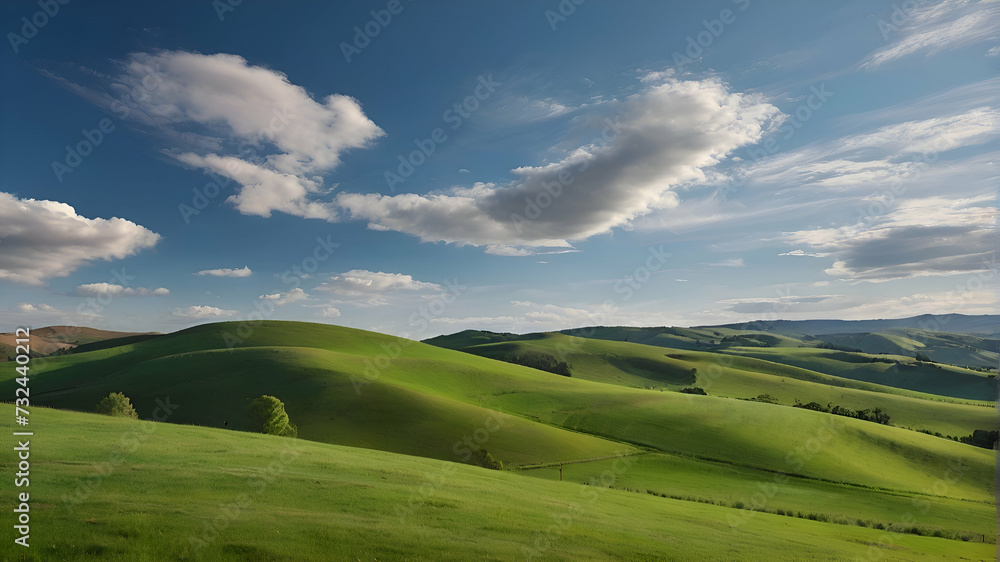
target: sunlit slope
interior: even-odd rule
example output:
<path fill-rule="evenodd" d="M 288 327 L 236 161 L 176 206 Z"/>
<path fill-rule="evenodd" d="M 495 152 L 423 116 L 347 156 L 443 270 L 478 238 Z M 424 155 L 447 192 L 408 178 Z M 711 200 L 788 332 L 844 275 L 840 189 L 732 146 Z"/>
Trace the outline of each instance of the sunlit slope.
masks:
<path fill-rule="evenodd" d="M 237 329 L 235 323 L 212 324 L 127 346 L 78 355 L 55 360 L 33 378 L 32 388 L 41 404 L 90 410 L 99 396 L 122 390 L 134 398 L 141 415 L 150 415 L 154 398 L 169 395 L 180 407 L 172 421 L 183 422 L 187 419 L 216 426 L 227 420 L 238 424 L 247 400 L 265 392 L 283 399 L 302 436 L 410 452 L 454 459 L 455 443 L 485 426 L 491 410 L 507 412 L 529 424 L 532 420 L 609 439 L 771 470 L 792 472 L 811 477 L 903 490 L 930 489 L 951 461 L 968 464 L 967 477 L 950 489 L 947 495 L 987 500 L 992 497 L 993 456 L 987 451 L 906 430 L 782 406 L 646 390 L 565 377 L 414 342 L 397 349 L 398 338 L 346 328 L 290 322 L 267 322 L 253 331 L 243 342 L 259 348 L 195 353 L 187 350 L 221 344 L 224 332 Z M 531 424 L 533 434 L 514 421 L 491 433 L 485 447 L 506 462 L 582 456 L 595 457 L 619 452 L 624 446 L 552 427 L 552 434 Z M 788 454 L 822 437 L 822 447 L 801 465 L 789 464 Z M 13 383 L 7 379 L 0 390 L 13 396 Z M 366 374 L 367 364 L 384 364 L 384 368 Z M 351 380 L 369 382 L 356 392 Z"/>
<path fill-rule="evenodd" d="M 485 448 L 501 461 L 512 464 L 599 457 L 630 451 L 631 447 L 487 409 L 474 403 L 459 401 L 434 391 L 418 391 L 387 381 L 382 384 L 368 384 L 364 374 L 370 356 L 342 353 L 314 347 L 253 347 L 185 352 L 145 360 L 153 352 L 174 352 L 179 346 L 171 338 L 191 341 L 192 334 L 180 334 L 121 348 L 120 356 L 108 356 L 114 348 L 93 353 L 99 356 L 93 363 L 86 361 L 88 353 L 55 359 L 31 378 L 34 401 L 51 407 L 91 411 L 101 398 L 114 390 L 127 393 L 142 416 L 150 416 L 160 400 L 167 399 L 178 406 L 170 422 L 248 430 L 252 429 L 247 410 L 250 400 L 265 393 L 282 399 L 302 439 L 373 448 L 456 461 L 468 459 L 470 451 Z M 433 372 L 455 368 L 445 360 L 398 357 L 392 367 L 401 372 L 426 370 Z M 358 339 L 363 350 L 366 333 L 335 329 L 329 334 L 337 338 L 330 347 L 354 345 Z M 141 360 L 118 371 L 105 370 L 105 364 L 126 364 L 133 353 Z"/>
<path fill-rule="evenodd" d="M 689 386 L 703 387 L 712 395 L 740 398 L 753 398 L 760 394 L 770 394 L 782 404 L 817 402 L 821 404 L 833 403 L 855 410 L 881 408 L 889 413 L 895 425 L 956 436 L 970 435 L 975 429 L 986 429 L 995 425 L 995 410 L 987 407 L 968 405 L 962 400 L 950 399 L 827 375 L 818 372 L 755 358 L 705 352 L 672 350 L 640 344 L 574 337 L 561 334 L 539 334 L 531 339 L 477 345 L 462 349 L 470 353 L 496 358 L 532 351 L 547 353 L 564 359 L 572 365 L 572 377 L 634 387 L 676 390 Z M 775 354 L 800 351 L 793 348 L 775 348 Z"/>
<path fill-rule="evenodd" d="M 917 351 L 927 356 L 932 360 L 954 365 L 996 368 L 1000 346 L 999 340 L 973 335 L 898 328 L 876 333 L 827 334 L 819 336 L 822 340 L 838 345 L 856 348 L 868 353 L 884 353 L 904 355 L 913 357 Z"/>
<path fill-rule="evenodd" d="M 36 408 L 32 420 L 46 435 L 32 442 L 31 554 L 35 559 L 156 561 L 161 560 L 418 560 L 541 559 L 564 560 L 603 559 L 758 559 L 765 560 L 842 559 L 876 556 L 903 560 L 982 559 L 993 557 L 994 545 L 898 534 L 884 547 L 876 547 L 886 532 L 861 527 L 830 524 L 758 513 L 733 530 L 729 516 L 745 513 L 734 509 L 538 479 L 389 453 L 207 428 L 138 422 L 101 416 Z M 14 407 L 0 404 L 0 429 L 10 432 Z M 4 560 L 24 553 L 10 540 L 0 548 Z M 0 460 L 0 470 L 10 474 L 14 467 L 9 455 Z M 135 448 L 120 449 L 122 436 L 134 438 Z"/>
<path fill-rule="evenodd" d="M 878 356 L 883 359 L 898 359 L 901 363 L 870 362 L 864 354 L 812 348 L 784 349 L 780 348 L 729 348 L 727 352 L 753 357 L 850 379 L 920 392 L 977 401 L 995 401 L 997 396 L 997 380 L 985 373 L 945 364 L 920 363 L 901 356 Z"/>
<path fill-rule="evenodd" d="M 965 478 L 947 490 L 948 496 L 992 502 L 994 486 L 994 452 L 904 429 L 789 407 L 711 397 L 623 389 L 589 397 L 564 397 L 561 407 L 555 405 L 541 420 L 620 439 L 665 451 L 723 460 L 737 464 L 804 475 L 815 478 L 902 490 L 933 492 L 934 485 L 949 469 L 949 463 L 963 462 Z M 507 398 L 503 403 L 513 402 L 517 398 Z"/>
<path fill-rule="evenodd" d="M 998 341 L 973 335 L 900 328 L 883 333 L 833 334 L 818 337 L 735 329 L 728 327 L 700 328 L 667 328 L 594 327 L 563 331 L 566 336 L 634 343 L 684 350 L 742 354 L 845 378 L 920 392 L 980 401 L 996 400 L 996 381 L 986 374 L 963 367 L 996 367 Z M 548 334 L 504 335 L 468 331 L 432 339 L 427 342 L 453 349 L 469 349 L 473 346 L 503 341 L 532 340 Z M 917 351 L 945 365 L 920 364 L 914 360 Z M 861 353 L 817 348 L 827 343 L 865 352 Z"/>
<path fill-rule="evenodd" d="M 752 506 L 772 512 L 780 510 L 793 516 L 823 515 L 825 520 L 876 527 L 880 524 L 885 527 L 901 524 L 906 513 L 913 515 L 913 523 L 920 526 L 928 535 L 940 530 L 942 535 L 961 539 L 990 541 L 996 531 L 996 510 L 992 503 L 961 500 L 918 494 L 902 494 L 802 478 L 783 477 L 775 473 L 661 453 L 645 453 L 628 457 L 629 469 L 616 480 L 617 487 L 726 506 Z M 531 476 L 582 483 L 598 480 L 605 471 L 614 469 L 616 460 L 609 459 L 524 469 L 519 473 Z M 957 469 L 949 475 L 952 479 L 962 477 Z M 919 512 L 913 513 L 919 505 Z"/>

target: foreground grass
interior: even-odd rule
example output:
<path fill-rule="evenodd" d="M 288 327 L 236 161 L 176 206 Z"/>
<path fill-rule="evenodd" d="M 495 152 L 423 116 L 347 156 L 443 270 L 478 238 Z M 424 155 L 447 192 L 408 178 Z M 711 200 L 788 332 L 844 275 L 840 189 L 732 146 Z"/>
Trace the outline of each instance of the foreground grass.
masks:
<path fill-rule="evenodd" d="M 558 560 L 621 559 L 789 560 L 814 559 L 985 559 L 993 557 L 993 545 L 916 536 L 790 518 L 761 513 L 732 528 L 726 518 L 734 509 L 539 479 L 389 453 L 214 429 L 133 421 L 35 407 L 32 412 L 32 526 L 30 551 L 4 543 L 3 558 L 42 560 L 248 560 L 547 559 Z M 12 431 L 13 406 L 0 404 L 0 428 Z M 0 470 L 12 474 L 14 465 L 10 454 L 2 456 Z M 630 469 L 619 463 L 622 475 Z"/>
<path fill-rule="evenodd" d="M 646 453 L 630 457 L 630 469 L 618 478 L 615 487 L 696 501 L 731 506 L 738 505 L 774 513 L 779 510 L 794 515 L 822 515 L 829 521 L 870 526 L 900 525 L 903 515 L 910 513 L 914 520 L 909 522 L 928 534 L 938 531 L 946 536 L 965 537 L 971 540 L 991 542 L 995 538 L 996 514 L 993 502 L 975 502 L 918 494 L 894 493 L 815 480 L 780 476 L 769 472 L 678 456 L 655 453 Z M 603 472 L 612 468 L 615 461 L 609 459 L 561 465 L 563 481 L 582 483 L 598 480 Z M 560 480 L 560 465 L 547 465 L 542 467 L 521 469 L 522 474 L 552 480 Z M 962 474 L 956 470 L 949 478 L 961 478 Z"/>

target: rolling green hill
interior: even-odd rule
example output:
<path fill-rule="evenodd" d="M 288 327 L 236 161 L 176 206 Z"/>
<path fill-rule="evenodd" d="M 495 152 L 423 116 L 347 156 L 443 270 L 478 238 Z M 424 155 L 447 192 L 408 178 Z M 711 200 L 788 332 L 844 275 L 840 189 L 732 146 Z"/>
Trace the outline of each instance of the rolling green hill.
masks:
<path fill-rule="evenodd" d="M 924 393 L 976 401 L 995 401 L 997 396 L 997 380 L 986 373 L 949 365 L 920 362 L 901 356 L 873 356 L 827 349 L 809 348 L 786 349 L 782 348 L 750 348 L 738 347 L 725 350 L 729 353 L 770 361 L 817 372 L 831 374 L 844 378 Z M 872 358 L 895 362 L 871 361 Z"/>
<path fill-rule="evenodd" d="M 722 506 L 740 506 L 797 517 L 815 515 L 817 519 L 857 525 L 859 518 L 869 526 L 888 525 L 899 522 L 902 515 L 920 506 L 919 516 L 915 516 L 913 523 L 927 529 L 929 533 L 939 530 L 975 540 L 980 536 L 995 534 L 996 508 L 990 503 L 965 501 L 948 498 L 900 494 L 807 479 L 785 478 L 780 475 L 719 463 L 704 462 L 682 456 L 657 453 L 648 453 L 629 457 L 629 469 L 618 476 L 615 487 Z M 556 480 L 584 483 L 599 479 L 604 472 L 613 469 L 617 460 L 606 460 L 524 468 L 522 474 Z"/>
<path fill-rule="evenodd" d="M 32 443 L 30 552 L 6 540 L 1 550 L 5 560 L 108 560 L 252 560 L 535 559 L 558 560 L 605 559 L 761 559 L 774 560 L 884 558 L 904 560 L 991 559 L 996 546 L 760 513 L 567 482 L 558 482 L 384 452 L 208 428 L 144 422 L 35 407 L 32 415 L 39 432 Z M 620 486 L 629 469 L 620 463 L 619 470 L 600 475 L 605 485 Z M 0 404 L 0 428 L 12 430 L 13 406 Z M 0 469 L 9 474 L 14 468 L 9 454 L 0 458 Z"/>
<path fill-rule="evenodd" d="M 807 378 L 820 374 L 906 390 L 982 402 L 994 402 L 997 396 L 996 374 L 949 365 L 917 362 L 914 357 L 916 347 L 901 349 L 909 355 L 892 355 L 846 351 L 821 347 L 832 345 L 816 337 L 802 336 L 798 339 L 786 335 L 724 328 L 711 329 L 597 327 L 563 331 L 565 336 L 654 346 L 680 350 L 743 355 L 811 371 L 811 375 L 800 373 L 792 377 Z M 499 334 L 468 331 L 430 339 L 426 343 L 496 358 L 522 353 L 532 345 L 553 348 L 552 342 L 546 342 L 547 334 Z M 898 335 L 879 335 L 877 341 L 919 344 L 918 340 L 929 343 L 923 351 L 956 360 L 963 365 L 977 365 L 990 360 L 991 353 L 965 344 L 977 342 L 980 347 L 989 347 L 993 341 L 954 334 L 928 333 L 910 334 L 914 339 Z M 756 371 L 777 373 L 774 369 L 761 363 L 750 368 Z M 729 364 L 736 360 L 709 356 L 714 363 Z M 832 338 L 836 341 L 861 342 L 861 336 L 847 340 Z M 829 384 L 853 386 L 843 380 Z M 636 371 L 623 365 L 621 371 Z M 650 379 L 648 368 L 646 374 L 637 373 Z M 555 346 L 568 347 L 564 341 Z"/>
<path fill-rule="evenodd" d="M 279 322 L 258 327 L 246 344 L 270 342 L 278 345 L 225 348 L 225 336 L 236 324 L 207 325 L 144 341 L 49 359 L 42 369 L 36 369 L 32 386 L 32 402 L 55 407 L 89 411 L 111 391 L 125 391 L 141 415 L 149 415 L 164 396 L 180 406 L 171 422 L 249 430 L 252 424 L 246 408 L 251 400 L 265 393 L 283 399 L 301 438 L 452 460 L 466 457 L 469 446 L 460 443 L 486 424 L 504 429 L 488 432 L 488 442 L 479 443 L 504 462 L 517 463 L 599 457 L 620 451 L 620 444 L 487 409 L 472 400 L 462 401 L 443 392 L 423 392 L 387 379 L 366 385 L 365 369 L 375 369 L 372 359 L 386 353 L 381 346 L 399 346 L 395 337 L 323 325 Z M 456 354 L 448 360 L 439 349 L 414 343 L 404 356 L 392 360 L 387 371 L 405 376 L 407 372 L 468 371 L 468 355 Z M 533 376 L 533 370 L 498 365 L 516 378 Z M 13 396 L 12 365 L 3 372 L 2 386 Z"/>
<path fill-rule="evenodd" d="M 927 489 L 956 458 L 969 465 L 968 478 L 952 488 L 950 496 L 988 501 L 992 496 L 993 457 L 985 450 L 897 428 L 782 406 L 649 390 L 561 376 L 379 334 L 338 327 L 291 322 L 267 322 L 253 329 L 240 345 L 226 349 L 227 336 L 240 328 L 237 323 L 210 324 L 141 342 L 53 359 L 34 376 L 32 386 L 34 404 L 90 411 L 100 397 L 121 390 L 131 397 L 141 415 L 149 415 L 157 400 L 167 396 L 180 407 L 171 422 L 247 429 L 246 404 L 261 393 L 280 397 L 303 438 L 457 461 L 462 440 L 479 434 L 473 445 L 481 445 L 509 465 L 597 458 L 620 452 L 623 444 L 702 457 L 753 468 L 789 471 L 809 477 L 908 491 Z M 829 432 L 826 447 L 801 466 L 788 466 L 789 451 Z M 12 368 L 1 369 L 0 391 L 13 396 Z M 497 411 L 512 415 L 499 430 L 483 430 Z"/>
<path fill-rule="evenodd" d="M 1000 340 L 969 335 L 906 329 L 892 329 L 884 332 L 872 333 L 867 332 L 847 334 L 830 334 L 817 336 L 823 341 L 837 345 L 859 349 L 865 353 L 902 355 L 912 357 L 918 352 L 928 356 L 933 361 L 961 366 L 997 368 Z"/>
<path fill-rule="evenodd" d="M 268 321 L 251 328 L 236 322 L 209 324 L 162 336 L 106 342 L 31 365 L 31 405 L 54 421 L 40 424 L 74 446 L 59 446 L 63 462 L 43 466 L 64 478 L 50 485 L 71 487 L 123 423 L 81 414 L 37 409 L 38 405 L 89 412 L 108 392 L 125 392 L 145 418 L 166 401 L 173 410 L 135 470 L 121 471 L 102 494 L 87 495 L 79 504 L 96 529 L 59 515 L 71 547 L 131 559 L 153 558 L 158 550 L 129 550 L 127 538 L 136 537 L 182 556 L 185 551 L 149 535 L 149 527 L 162 524 L 165 536 L 176 536 L 212 520 L 196 506 L 216 506 L 225 499 L 202 486 L 234 491 L 253 474 L 254 462 L 269 445 L 286 441 L 225 430 L 250 430 L 247 404 L 266 393 L 282 399 L 305 447 L 315 448 L 315 464 L 293 469 L 267 502 L 290 500 L 231 524 L 233 538 L 214 546 L 209 558 L 275 558 L 258 530 L 267 525 L 308 545 L 301 559 L 320 558 L 335 542 L 366 556 L 403 557 L 441 549 L 456 526 L 463 533 L 487 533 L 487 551 L 456 545 L 444 549 L 460 559 L 494 550 L 500 559 L 521 547 L 512 536 L 541 528 L 534 517 L 546 518 L 570 483 L 545 482 L 531 475 L 551 476 L 552 469 L 530 468 L 566 464 L 573 495 L 609 466 L 631 466 L 606 484 L 633 489 L 600 492 L 620 506 L 607 512 L 588 510 L 589 523 L 558 533 L 568 539 L 604 526 L 607 534 L 545 557 L 573 559 L 583 549 L 606 548 L 644 559 L 665 551 L 679 557 L 726 557 L 726 541 L 699 541 L 682 530 L 722 524 L 735 513 L 738 531 L 763 550 L 804 529 L 813 529 L 818 542 L 842 540 L 867 549 L 878 527 L 910 531 L 890 534 L 894 541 L 925 539 L 979 551 L 957 539 L 985 535 L 994 524 L 994 452 L 909 430 L 787 406 L 726 398 L 769 388 L 773 395 L 837 396 L 844 405 L 879 399 L 902 421 L 911 416 L 929 425 L 962 431 L 992 416 L 990 409 L 827 375 L 753 358 L 551 334 L 531 336 L 462 334 L 472 347 L 507 354 L 523 348 L 574 353 L 572 378 L 471 354 L 361 330 L 316 324 Z M 375 539 L 341 539 L 346 532 L 365 534 L 381 525 L 393 482 L 426 479 L 443 465 L 460 471 L 426 507 L 435 516 L 418 524 L 419 531 L 394 529 L 401 540 L 418 541 L 386 552 Z M 739 511 L 740 497 L 780 475 L 787 477 L 762 513 Z M 316 517 L 321 504 L 345 521 L 303 526 L 323 531 L 307 535 L 274 522 L 285 516 L 301 524 Z M 517 474 L 458 466 L 482 446 Z M 192 507 L 177 506 L 158 516 L 169 487 L 192 486 Z M 14 365 L 0 365 L 0 392 L 14 396 Z M 910 505 L 933 510 L 908 524 L 893 516 Z M 916 542 L 914 556 L 956 551 L 943 544 Z M 663 391 L 689 384 L 709 385 L 710 397 Z M 684 521 L 662 545 L 655 530 L 677 517 Z M 777 509 L 818 514 L 819 522 L 779 515 Z M 635 513 L 664 513 L 636 528 Z M 616 546 L 636 533 L 648 538 L 629 548 Z M 509 523 L 478 523 L 510 511 Z M 342 457 L 356 458 L 365 468 L 344 468 Z M 316 503 L 328 487 L 339 499 Z M 161 475 L 180 474 L 168 486 Z M 364 495 L 340 497 L 358 487 Z M 808 541 L 793 553 L 811 552 Z M 945 538 L 911 537 L 916 532 Z"/>
<path fill-rule="evenodd" d="M 815 371 L 774 362 L 780 359 L 786 362 L 799 360 L 776 357 L 785 354 L 809 357 L 844 353 L 829 350 L 781 347 L 759 350 L 755 348 L 731 348 L 728 354 L 693 351 L 673 351 L 650 345 L 574 337 L 562 334 L 535 334 L 523 341 L 507 341 L 462 347 L 462 351 L 498 359 L 531 351 L 548 354 L 570 363 L 573 377 L 583 379 L 632 387 L 677 390 L 691 386 L 703 387 L 712 395 L 736 398 L 751 398 L 767 393 L 781 404 L 792 405 L 795 401 L 837 404 L 855 410 L 881 408 L 889 413 L 895 425 L 955 436 L 969 435 L 976 429 L 991 428 L 995 423 L 995 410 L 959 400 L 832 376 Z M 928 371 L 939 381 L 943 371 L 927 365 L 924 369 L 912 369 L 917 373 Z M 735 355 L 740 352 L 775 359 L 771 361 Z M 446 337 L 430 340 L 448 346 Z M 973 380 L 985 384 L 990 380 L 982 376 Z M 846 362 L 846 369 L 859 364 Z M 891 366 L 882 363 L 862 365 Z"/>

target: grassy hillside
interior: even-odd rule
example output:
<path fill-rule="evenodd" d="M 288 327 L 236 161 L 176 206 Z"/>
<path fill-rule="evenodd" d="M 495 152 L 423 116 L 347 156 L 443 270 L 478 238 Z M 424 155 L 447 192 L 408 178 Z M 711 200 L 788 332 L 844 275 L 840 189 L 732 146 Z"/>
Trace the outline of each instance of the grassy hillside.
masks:
<path fill-rule="evenodd" d="M 948 496 L 989 501 L 993 496 L 993 457 L 988 451 L 893 427 L 775 405 L 653 391 L 564 377 L 415 342 L 405 342 L 389 336 L 339 327 L 291 322 L 266 322 L 253 330 L 236 349 L 226 350 L 226 334 L 236 334 L 238 323 L 210 324 L 142 342 L 53 359 L 33 377 L 32 388 L 34 404 L 91 411 L 98 398 L 116 390 L 130 395 L 141 415 L 150 415 L 156 399 L 167 396 L 180 407 L 171 422 L 245 428 L 247 401 L 266 392 L 282 399 L 301 437 L 454 460 L 463 440 L 478 435 L 476 442 L 509 465 L 602 457 L 623 451 L 623 443 L 761 469 L 787 471 L 809 477 L 905 491 L 927 490 L 955 460 L 968 464 L 967 478 L 950 489 Z M 789 464 L 789 453 L 821 437 L 825 445 L 805 463 Z M 13 396 L 12 368 L 0 365 L 0 391 Z M 512 415 L 494 432 L 485 429 L 497 411 Z"/>
<path fill-rule="evenodd" d="M 457 400 L 438 389 L 422 392 L 385 379 L 379 384 L 366 384 L 365 372 L 382 351 L 381 345 L 398 345 L 395 338 L 358 330 L 298 323 L 276 323 L 258 327 L 247 343 L 274 342 L 272 346 L 225 348 L 225 334 L 237 324 L 210 325 L 135 343 L 50 359 L 43 368 L 33 370 L 32 402 L 54 407 L 89 411 L 111 391 L 125 391 L 141 415 L 148 416 L 156 406 L 156 400 L 169 396 L 179 407 L 171 422 L 251 430 L 248 402 L 264 393 L 274 395 L 283 401 L 302 438 L 452 460 L 465 458 L 470 447 L 462 442 L 485 426 L 501 428 L 473 441 L 507 464 L 600 457 L 623 450 L 621 444 L 486 409 L 473 400 Z M 468 356 L 414 343 L 404 356 L 392 360 L 388 371 L 400 374 L 466 370 Z M 0 386 L 13 395 L 13 367 L 7 366 Z M 500 368 L 523 378 L 535 376 L 531 370 L 499 364 Z M 492 362 L 478 361 L 493 369 Z"/>
<path fill-rule="evenodd" d="M 807 379 L 821 374 L 923 393 L 984 402 L 995 401 L 997 394 L 995 373 L 942 364 L 917 362 L 914 358 L 915 351 L 892 344 L 909 355 L 891 355 L 853 352 L 819 347 L 829 344 L 820 339 L 804 336 L 802 340 L 779 334 L 733 330 L 726 328 L 712 329 L 598 327 L 560 332 L 564 336 L 654 346 L 680 350 L 744 355 L 812 371 L 808 376 L 801 372 L 790 376 Z M 549 341 L 555 334 L 497 334 L 466 331 L 456 335 L 433 338 L 426 342 L 450 349 L 457 349 L 495 358 L 501 358 L 531 349 L 531 345 L 566 348 L 569 340 Z M 972 343 L 976 338 L 951 334 L 938 333 L 933 336 L 915 336 L 934 345 L 921 349 L 973 365 L 990 358 L 988 352 L 968 349 L 963 342 Z M 829 379 L 835 385 L 883 391 L 889 390 Z M 887 338 L 919 344 L 916 340 L 908 340 L 899 335 L 879 335 L 879 341 L 890 342 Z M 750 368 L 763 372 L 775 372 L 774 368 L 760 363 Z M 714 357 L 711 361 L 728 365 L 733 359 Z M 655 379 L 648 368 L 645 373 L 637 372 L 638 376 Z M 988 346 L 993 340 L 978 339 L 980 346 Z M 625 365 L 620 370 L 627 372 L 637 370 Z M 853 337 L 849 341 L 856 343 L 861 341 Z M 569 346 L 571 353 L 578 346 Z"/>
<path fill-rule="evenodd" d="M 532 351 L 550 354 L 570 362 L 574 378 L 634 387 L 676 390 L 690 386 L 701 386 L 712 395 L 739 398 L 753 398 L 760 394 L 769 394 L 781 404 L 792 405 L 795 401 L 839 404 L 854 410 L 881 408 L 889 413 L 895 425 L 956 436 L 970 435 L 975 429 L 986 429 L 995 425 L 995 410 L 985 407 L 969 405 L 960 399 L 947 401 L 936 396 L 826 375 L 818 372 L 748 357 L 693 351 L 678 352 L 641 344 L 571 337 L 563 334 L 536 334 L 527 340 L 475 345 L 462 350 L 494 359 Z M 763 350 L 774 355 L 813 353 L 825 354 L 829 351 L 781 347 Z M 928 366 L 934 376 L 940 377 L 941 370 Z M 755 353 L 739 348 L 733 352 Z M 437 337 L 439 345 L 449 342 Z"/>
<path fill-rule="evenodd" d="M 787 478 L 771 473 L 726 464 L 706 462 L 682 456 L 657 453 L 645 453 L 629 457 L 629 469 L 616 480 L 615 487 L 724 506 L 741 506 L 796 516 L 817 515 L 816 519 L 875 527 L 899 524 L 901 516 L 919 506 L 919 516 L 912 522 L 930 533 L 939 531 L 943 534 L 977 540 L 984 535 L 990 540 L 996 529 L 995 506 L 987 502 L 975 502 L 916 494 L 902 494 L 799 478 Z M 606 470 L 613 470 L 616 460 L 611 459 L 561 465 L 548 465 L 520 470 L 522 474 L 558 481 L 561 473 L 564 481 L 583 483 L 599 478 Z"/>
<path fill-rule="evenodd" d="M 992 559 L 995 546 L 757 513 L 744 518 L 745 511 L 566 482 L 557 482 L 389 453 L 208 428 L 157 424 L 35 407 L 32 420 L 39 433 L 32 443 L 31 518 L 31 557 L 40 560 L 266 560 L 519 559 L 574 560 L 592 559 L 675 560 L 742 559 L 778 560 L 876 558 L 905 560 Z M 622 464 L 602 477 L 605 484 L 618 485 L 631 469 Z M 7 540 L 2 548 L 3 559 L 22 560 L 26 552 Z M 0 404 L 0 427 L 11 432 L 12 405 Z M 0 471 L 13 472 L 12 455 L 1 456 Z"/>
<path fill-rule="evenodd" d="M 505 334 L 480 347 L 577 345 L 595 380 L 564 376 L 372 332 L 299 322 L 265 322 L 247 332 L 240 323 L 211 324 L 145 340 L 125 339 L 32 364 L 31 388 L 34 411 L 66 419 L 65 426 L 35 418 L 38 427 L 83 429 L 66 437 L 77 448 L 60 446 L 60 462 L 39 467 L 64 476 L 63 486 L 75 486 L 80 473 L 93 470 L 92 457 L 117 430 L 85 429 L 93 418 L 79 414 L 36 409 L 38 405 L 89 411 L 108 392 L 125 391 L 143 417 L 151 416 L 158 400 L 168 400 L 176 409 L 157 430 L 150 458 L 133 469 L 117 471 L 99 486 L 111 496 L 83 492 L 78 513 L 59 519 L 69 540 L 58 558 L 77 559 L 78 550 L 127 559 L 155 558 L 164 551 L 191 557 L 175 539 L 212 523 L 227 493 L 244 491 L 256 467 L 267 466 L 267 444 L 287 441 L 223 430 L 250 428 L 246 405 L 266 393 L 281 398 L 301 438 L 292 442 L 318 448 L 314 466 L 295 464 L 258 509 L 242 508 L 231 523 L 198 554 L 205 559 L 282 559 L 275 552 L 302 553 L 287 559 L 358 558 L 512 558 L 576 498 L 595 490 L 589 477 L 622 468 L 603 484 L 632 490 L 602 490 L 609 512 L 589 505 L 539 544 L 573 542 L 565 551 L 549 547 L 544 557 L 731 558 L 735 555 L 763 558 L 774 547 L 796 559 L 817 555 L 810 542 L 853 545 L 826 557 L 865 555 L 880 531 L 898 546 L 911 539 L 942 540 L 890 551 L 902 557 L 979 551 L 962 541 L 993 527 L 995 452 L 899 428 L 780 405 L 654 390 L 626 383 L 660 376 L 658 387 L 712 381 L 711 393 L 754 390 L 770 381 L 773 389 L 840 394 L 857 401 L 867 396 L 895 399 L 933 423 L 958 427 L 990 409 L 923 399 L 917 394 L 877 392 L 876 386 L 732 354 L 720 377 L 711 367 L 718 354 L 550 334 L 522 341 Z M 551 468 L 511 474 L 455 465 L 483 446 L 510 469 L 566 463 L 568 483 L 531 478 Z M 737 510 L 753 487 L 767 486 L 778 474 L 788 476 L 761 513 Z M 391 491 L 402 479 L 412 492 L 430 479 L 434 495 L 411 509 Z M 14 395 L 13 365 L 0 365 L 0 393 Z M 403 504 L 405 525 L 386 525 L 386 511 Z M 180 488 L 193 497 L 165 509 L 164 497 Z M 819 522 L 779 515 L 777 510 L 815 513 Z M 886 527 L 942 536 L 934 539 L 877 530 Z M 456 544 L 455 536 L 484 536 L 473 545 Z M 727 533 L 725 541 L 704 538 L 712 528 Z M 898 517 L 919 508 L 917 521 L 901 522 Z M 387 460 L 353 465 L 343 458 Z M 274 543 L 260 529 L 273 529 Z"/>
<path fill-rule="evenodd" d="M 927 356 L 933 361 L 961 366 L 984 367 L 997 369 L 1000 340 L 970 335 L 907 329 L 892 329 L 884 332 L 874 333 L 831 334 L 819 336 L 819 339 L 836 345 L 855 348 L 867 353 L 903 355 L 913 357 L 917 351 Z"/>
<path fill-rule="evenodd" d="M 918 362 L 906 357 L 896 356 L 879 356 L 880 359 L 894 359 L 900 363 L 872 362 L 869 355 L 832 350 L 811 348 L 786 349 L 782 348 L 738 348 L 729 348 L 727 352 L 774 362 L 850 379 L 925 393 L 977 401 L 995 401 L 997 396 L 997 380 L 986 373 L 948 365 Z"/>

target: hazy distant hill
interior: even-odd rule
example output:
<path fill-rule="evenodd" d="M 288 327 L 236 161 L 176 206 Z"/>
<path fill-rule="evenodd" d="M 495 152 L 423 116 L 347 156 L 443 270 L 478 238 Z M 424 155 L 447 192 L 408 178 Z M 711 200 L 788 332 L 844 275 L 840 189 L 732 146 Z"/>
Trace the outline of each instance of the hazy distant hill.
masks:
<path fill-rule="evenodd" d="M 157 334 L 155 332 L 143 333 L 121 332 L 74 326 L 50 326 L 41 328 L 34 328 L 30 330 L 29 344 L 32 355 L 46 355 L 81 345 L 123 337 Z M 0 333 L 0 362 L 7 361 L 14 355 L 16 338 L 15 333 Z"/>
<path fill-rule="evenodd" d="M 760 321 L 712 326 L 701 326 L 701 328 L 728 328 L 744 330 L 768 331 L 791 335 L 800 334 L 814 335 L 871 332 L 879 332 L 897 328 L 903 328 L 967 334 L 976 334 L 990 336 L 1000 334 L 1000 315 L 970 315 L 956 314 L 934 315 L 927 314 L 908 318 L 848 321 L 844 320 L 788 320 Z"/>

